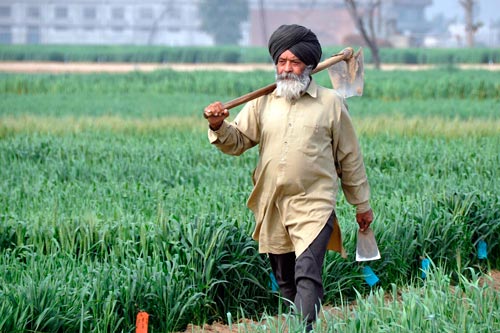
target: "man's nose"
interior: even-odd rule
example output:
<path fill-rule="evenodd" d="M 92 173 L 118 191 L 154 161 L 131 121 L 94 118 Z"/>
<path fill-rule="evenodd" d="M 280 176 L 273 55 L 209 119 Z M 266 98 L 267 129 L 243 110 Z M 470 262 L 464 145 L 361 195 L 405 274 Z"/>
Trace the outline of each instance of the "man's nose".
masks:
<path fill-rule="evenodd" d="M 284 71 L 288 73 L 293 72 L 293 68 L 291 62 L 289 62 L 287 61 L 284 66 Z"/>

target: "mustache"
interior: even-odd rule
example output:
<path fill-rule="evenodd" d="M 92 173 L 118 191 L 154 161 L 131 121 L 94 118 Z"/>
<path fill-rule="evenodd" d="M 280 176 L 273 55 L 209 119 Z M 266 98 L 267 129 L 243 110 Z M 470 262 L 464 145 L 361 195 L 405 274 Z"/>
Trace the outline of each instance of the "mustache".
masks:
<path fill-rule="evenodd" d="M 309 78 L 312 73 L 313 68 L 311 67 L 313 66 L 308 65 L 300 75 L 292 73 L 293 72 L 284 72 L 278 75 L 277 68 L 276 69 L 275 75 L 276 81 L 281 81 L 290 80 L 308 84 Z"/>
<path fill-rule="evenodd" d="M 279 81 L 284 80 L 288 80 L 301 81 L 302 77 L 296 74 L 292 73 L 281 73 L 283 74 L 278 74 L 276 75 L 276 79 Z"/>

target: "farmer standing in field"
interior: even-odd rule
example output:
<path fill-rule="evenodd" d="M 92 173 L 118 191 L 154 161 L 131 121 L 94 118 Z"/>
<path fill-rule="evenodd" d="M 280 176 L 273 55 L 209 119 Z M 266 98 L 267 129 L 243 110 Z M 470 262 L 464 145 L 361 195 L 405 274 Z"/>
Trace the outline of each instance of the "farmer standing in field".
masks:
<path fill-rule="evenodd" d="M 203 110 L 209 124 L 208 136 L 211 143 L 226 154 L 238 155 L 259 144 L 259 160 L 252 176 L 254 187 L 247 204 L 254 214 L 256 222 L 253 238 L 259 242 L 259 253 L 267 253 L 282 296 L 291 302 L 309 324 L 308 329 L 316 318 L 323 298 L 322 267 L 326 250 L 331 249 L 344 255 L 340 230 L 335 213 L 339 179 L 347 201 L 356 207 L 356 219 L 361 231 L 367 230 L 374 217 L 369 203 L 370 191 L 360 147 L 344 99 L 333 90 L 317 85 L 310 74 L 320 61 L 322 53 L 321 46 L 315 34 L 305 27 L 297 25 L 282 25 L 270 37 L 268 47 L 276 69 L 276 89 L 271 93 L 248 102 L 232 122 L 224 120 L 230 115 L 221 102 L 214 102 Z"/>

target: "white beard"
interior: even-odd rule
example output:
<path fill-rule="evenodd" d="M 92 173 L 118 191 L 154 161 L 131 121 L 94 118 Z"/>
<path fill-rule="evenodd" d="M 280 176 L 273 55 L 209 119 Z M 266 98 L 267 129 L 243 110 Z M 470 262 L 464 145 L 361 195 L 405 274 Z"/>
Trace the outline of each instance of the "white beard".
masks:
<path fill-rule="evenodd" d="M 304 93 L 310 83 L 311 79 L 310 75 L 312 70 L 308 65 L 301 75 L 298 75 L 291 73 L 276 74 L 276 82 L 277 86 L 276 91 L 277 96 L 284 97 L 289 102 L 296 100 Z"/>

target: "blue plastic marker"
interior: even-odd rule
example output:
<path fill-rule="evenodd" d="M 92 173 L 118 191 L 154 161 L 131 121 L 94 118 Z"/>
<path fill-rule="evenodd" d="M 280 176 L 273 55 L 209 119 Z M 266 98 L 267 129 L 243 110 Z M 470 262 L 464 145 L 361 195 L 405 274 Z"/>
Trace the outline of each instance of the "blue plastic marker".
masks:
<path fill-rule="evenodd" d="M 487 259 L 487 245 L 485 241 L 484 240 L 480 240 L 477 245 L 478 255 L 478 259 Z"/>
<path fill-rule="evenodd" d="M 270 286 L 272 291 L 275 292 L 279 290 L 279 287 L 277 281 L 272 271 L 270 274 Z"/>
<path fill-rule="evenodd" d="M 423 260 L 422 258 L 421 265 L 422 271 L 421 275 L 422 279 L 425 279 L 427 277 L 427 273 L 429 270 L 430 264 L 430 260 L 428 258 L 424 258 Z"/>
<path fill-rule="evenodd" d="M 363 275 L 364 273 L 366 283 L 371 287 L 377 283 L 378 281 L 379 283 L 379 279 L 377 276 L 369 266 L 364 266 L 363 269 Z"/>

